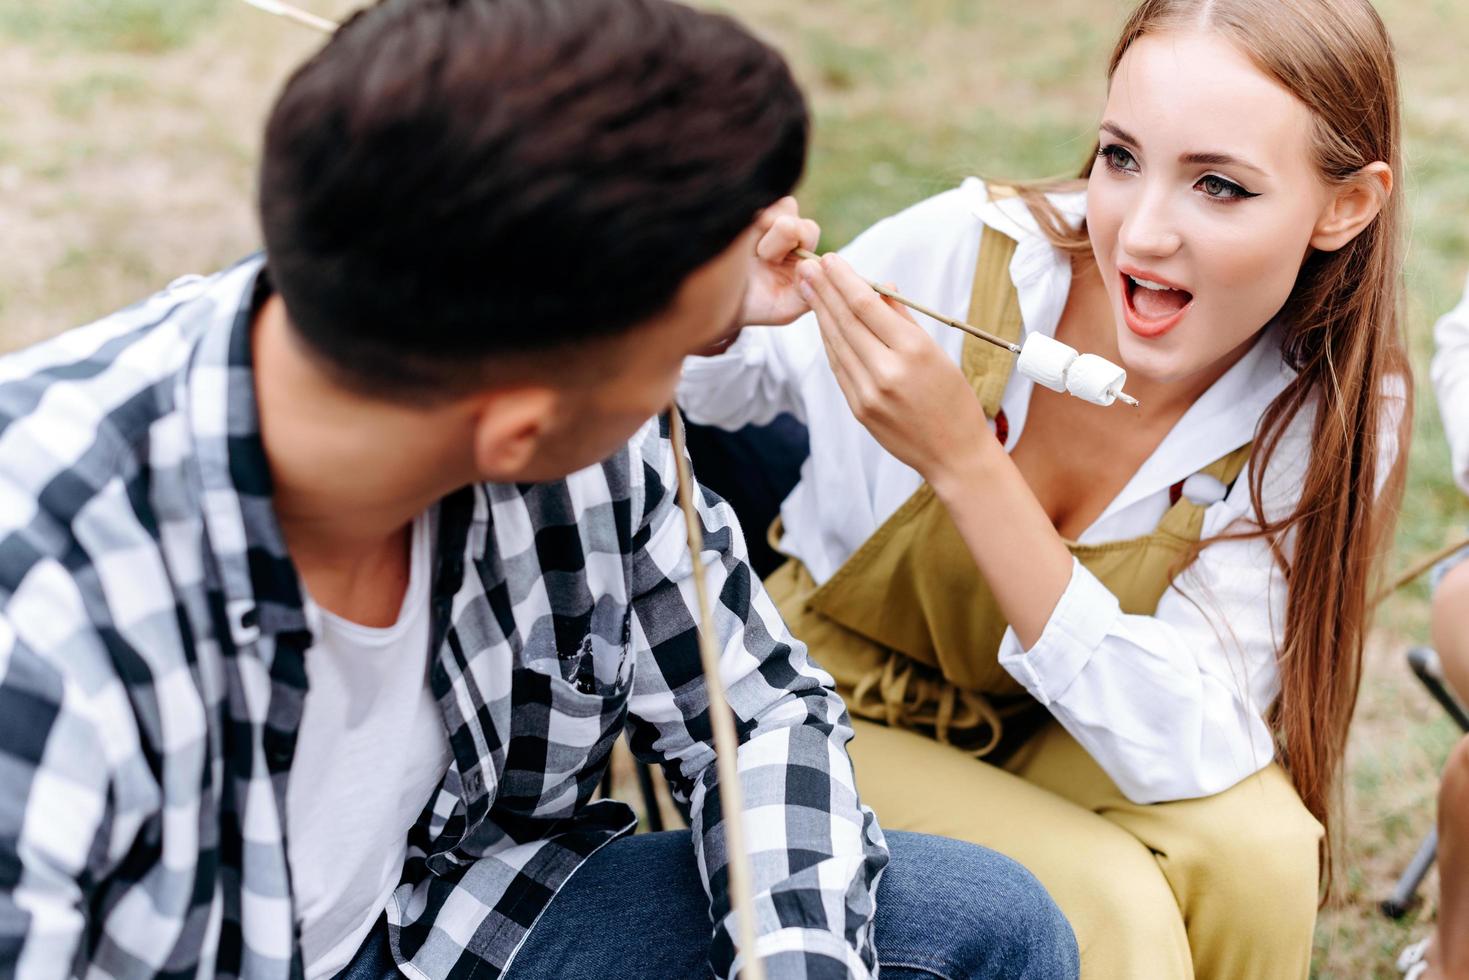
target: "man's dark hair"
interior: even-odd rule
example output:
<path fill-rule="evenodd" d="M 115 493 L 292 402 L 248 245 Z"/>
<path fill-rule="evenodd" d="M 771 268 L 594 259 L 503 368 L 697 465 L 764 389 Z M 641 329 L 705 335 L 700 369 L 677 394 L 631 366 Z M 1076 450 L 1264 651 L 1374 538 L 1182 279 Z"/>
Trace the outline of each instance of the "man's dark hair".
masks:
<path fill-rule="evenodd" d="M 689 274 L 727 248 L 763 208 L 792 190 L 805 164 L 808 124 L 806 105 L 781 56 L 730 19 L 663 0 L 385 0 L 351 18 L 288 82 L 268 121 L 258 195 L 269 275 L 298 331 L 313 351 L 359 389 L 411 397 L 468 388 L 497 355 L 554 350 L 626 330 L 664 309 Z"/>

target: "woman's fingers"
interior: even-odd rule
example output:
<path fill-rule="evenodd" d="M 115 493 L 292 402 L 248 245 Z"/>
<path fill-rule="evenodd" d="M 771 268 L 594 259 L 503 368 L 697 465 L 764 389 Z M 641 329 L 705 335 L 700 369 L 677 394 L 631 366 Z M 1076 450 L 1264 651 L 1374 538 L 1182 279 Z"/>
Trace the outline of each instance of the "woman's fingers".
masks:
<path fill-rule="evenodd" d="M 824 349 L 833 375 L 850 409 L 856 417 L 861 418 L 868 390 L 864 383 L 858 380 L 849 369 L 852 355 L 840 346 L 840 340 L 834 341 L 833 332 L 829 327 L 822 325 L 819 331 Z M 817 299 L 812 301 L 814 310 L 821 302 Z M 821 324 L 822 313 L 818 313 L 818 324 Z"/>
<path fill-rule="evenodd" d="M 816 315 L 820 332 L 834 370 L 850 378 L 863 374 L 861 360 L 852 349 L 844 331 L 837 326 L 836 314 L 827 304 L 824 297 L 812 280 L 803 278 L 802 292 Z"/>
<path fill-rule="evenodd" d="M 819 263 L 807 260 L 799 265 L 798 271 L 820 299 L 828 312 L 831 327 L 839 332 L 846 345 L 868 370 L 874 372 L 887 370 L 885 363 L 893 356 L 865 321 L 867 317 L 892 315 L 875 292 L 867 286 L 867 293 L 875 302 L 870 304 L 862 300 L 860 309 L 856 308 L 825 272 L 826 259 Z"/>
<path fill-rule="evenodd" d="M 892 353 L 884 348 L 859 324 L 845 330 L 839 324 L 844 313 L 833 309 L 816 289 L 809 284 L 804 287 L 809 296 L 808 301 L 816 314 L 820 333 L 833 373 L 854 416 L 866 426 L 882 425 L 894 410 L 894 397 L 901 387 L 900 368 L 892 359 Z M 875 346 L 885 361 L 874 366 L 853 349 L 854 335 L 857 340 Z"/>
<path fill-rule="evenodd" d="M 883 296 L 884 303 L 901 317 L 916 327 L 919 326 L 911 311 L 905 306 L 889 296 Z M 890 291 L 896 293 L 898 288 L 895 283 L 887 282 L 883 286 Z"/>
<path fill-rule="evenodd" d="M 877 292 L 839 255 L 830 254 L 822 258 L 822 266 L 827 276 L 857 316 L 885 346 L 895 349 L 909 349 L 914 341 L 914 330 L 922 331 L 908 313 Z"/>

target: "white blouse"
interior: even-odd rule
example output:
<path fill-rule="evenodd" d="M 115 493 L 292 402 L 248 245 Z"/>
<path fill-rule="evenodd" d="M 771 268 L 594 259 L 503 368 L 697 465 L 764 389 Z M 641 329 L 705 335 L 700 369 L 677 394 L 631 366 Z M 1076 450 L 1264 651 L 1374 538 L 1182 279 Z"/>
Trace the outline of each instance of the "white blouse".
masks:
<path fill-rule="evenodd" d="M 1469 283 L 1466 283 L 1466 292 L 1459 305 L 1441 318 L 1435 328 L 1436 351 L 1432 364 L 1431 374 L 1451 455 L 1452 470 L 1456 481 L 1465 492 L 1469 494 Z"/>
<path fill-rule="evenodd" d="M 1124 615 L 1112 593 L 1079 563 L 1040 640 L 1027 651 L 1008 630 L 1000 648 L 1000 662 L 1087 749 L 1130 799 L 1142 803 L 1200 797 L 1220 792 L 1270 764 L 1275 746 L 1264 716 L 1280 690 L 1275 658 L 1284 626 L 1285 585 L 1264 541 L 1214 543 L 1164 594 L 1154 616 Z M 790 411 L 810 428 L 812 453 L 784 506 L 782 550 L 800 559 L 822 583 L 921 485 L 919 474 L 885 451 L 852 416 L 825 358 L 813 314 L 786 327 L 748 329 L 723 355 L 687 360 L 678 397 L 691 420 L 733 429 Z M 971 180 L 876 224 L 842 252 L 861 274 L 882 281 L 952 317 L 966 317 L 983 224 L 1019 242 L 1010 266 L 1026 330 L 1053 335 L 1066 301 L 1071 277 L 1069 260 L 1046 241 L 1020 200 L 990 201 L 980 180 Z M 1294 375 L 1281 361 L 1278 330 L 1271 326 L 1248 353 L 1198 399 L 1105 511 L 1079 538 L 1082 543 L 1110 542 L 1150 533 L 1169 507 L 1169 488 L 1250 440 L 1263 411 Z M 1294 506 L 1309 455 L 1311 411 L 1302 411 L 1278 448 L 1264 487 L 1267 515 L 1284 515 Z M 1188 494 L 1207 506 L 1202 534 L 1212 536 L 1251 517 L 1248 468 L 1223 499 L 1217 481 L 1191 481 Z M 1014 446 L 1024 429 L 1033 383 L 1015 371 L 1001 400 Z M 919 320 L 958 363 L 964 335 L 919 316 Z M 1078 221 L 1085 208 L 1084 194 L 1052 198 Z M 1119 425 L 1126 425 L 1126 411 L 1114 408 Z"/>

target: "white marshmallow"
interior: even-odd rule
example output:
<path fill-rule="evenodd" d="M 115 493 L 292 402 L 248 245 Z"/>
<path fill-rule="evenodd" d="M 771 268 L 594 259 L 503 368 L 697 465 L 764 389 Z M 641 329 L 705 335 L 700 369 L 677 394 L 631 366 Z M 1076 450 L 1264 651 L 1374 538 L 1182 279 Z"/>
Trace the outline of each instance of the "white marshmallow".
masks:
<path fill-rule="evenodd" d="M 1069 346 L 1043 334 L 1031 333 L 1026 338 L 1016 364 L 1021 374 L 1054 391 L 1064 393 L 1067 389 L 1066 373 L 1078 357 L 1078 352 Z"/>
<path fill-rule="evenodd" d="M 1082 354 L 1076 358 L 1066 373 L 1066 389 L 1074 396 L 1097 405 L 1108 406 L 1114 403 L 1118 392 L 1123 389 L 1126 379 L 1126 371 L 1103 358 L 1093 354 Z"/>

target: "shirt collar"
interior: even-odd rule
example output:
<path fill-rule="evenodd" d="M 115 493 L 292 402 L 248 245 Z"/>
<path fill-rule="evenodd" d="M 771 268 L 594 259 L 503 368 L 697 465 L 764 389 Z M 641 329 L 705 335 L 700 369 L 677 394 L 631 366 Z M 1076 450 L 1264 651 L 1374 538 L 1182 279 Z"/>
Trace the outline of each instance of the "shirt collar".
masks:
<path fill-rule="evenodd" d="M 179 401 L 184 407 L 194 447 L 193 461 L 208 545 L 217 566 L 233 640 L 238 648 L 254 644 L 261 636 L 307 630 L 301 587 L 273 509 L 271 474 L 261 438 L 254 383 L 251 338 L 252 322 L 264 284 L 264 256 L 257 254 L 220 274 L 194 302 L 208 303 L 209 324 L 199 335 L 183 378 Z"/>
<path fill-rule="evenodd" d="M 1275 320 L 1263 330 L 1247 353 L 1207 389 L 1182 416 L 1120 494 L 1108 506 L 1099 521 L 1198 472 L 1225 455 L 1253 441 L 1259 421 L 1268 407 L 1297 375 L 1284 363 L 1282 349 L 1284 327 Z"/>
<path fill-rule="evenodd" d="M 983 181 L 970 177 L 961 186 L 962 192 L 968 197 L 972 213 L 985 224 L 1015 241 L 1016 249 L 1010 265 L 1011 280 L 1016 288 L 1023 322 L 1027 330 L 1053 335 L 1067 299 L 1071 277 L 1069 258 L 1054 248 L 1045 236 L 1024 202 L 1017 197 L 992 197 Z M 1083 220 L 1085 213 L 1085 193 L 1050 194 L 1050 200 L 1075 227 Z"/>

